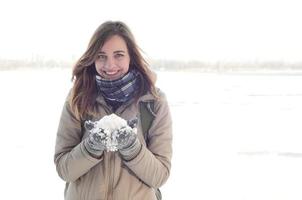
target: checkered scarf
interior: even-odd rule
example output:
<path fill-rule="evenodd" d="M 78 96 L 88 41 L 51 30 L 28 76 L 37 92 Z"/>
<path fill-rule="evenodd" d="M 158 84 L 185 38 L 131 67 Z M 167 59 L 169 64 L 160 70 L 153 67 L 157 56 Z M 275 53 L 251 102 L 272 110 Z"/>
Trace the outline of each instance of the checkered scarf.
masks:
<path fill-rule="evenodd" d="M 113 107 L 114 108 L 116 108 L 122 104 L 133 98 L 138 91 L 140 81 L 139 76 L 139 72 L 136 70 L 131 70 L 125 75 L 121 78 L 116 80 L 107 80 L 97 75 L 96 76 L 96 83 L 99 91 L 104 97 L 107 103 Z"/>

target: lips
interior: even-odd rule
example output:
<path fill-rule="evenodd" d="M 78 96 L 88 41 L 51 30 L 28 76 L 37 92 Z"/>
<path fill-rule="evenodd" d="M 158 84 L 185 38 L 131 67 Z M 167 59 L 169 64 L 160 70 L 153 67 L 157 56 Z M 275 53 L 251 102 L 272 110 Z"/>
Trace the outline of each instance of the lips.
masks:
<path fill-rule="evenodd" d="M 119 78 L 120 74 L 120 71 L 118 70 L 114 71 L 103 71 L 103 74 L 105 78 L 111 79 L 115 79 Z"/>

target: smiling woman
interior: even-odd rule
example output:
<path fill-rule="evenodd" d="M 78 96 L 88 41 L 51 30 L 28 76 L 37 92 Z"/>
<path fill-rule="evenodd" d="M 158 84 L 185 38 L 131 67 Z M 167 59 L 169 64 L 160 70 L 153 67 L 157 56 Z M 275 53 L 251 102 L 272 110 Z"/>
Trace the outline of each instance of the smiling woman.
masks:
<path fill-rule="evenodd" d="M 118 21 L 106 21 L 94 32 L 87 49 L 75 65 L 73 69 L 73 75 L 74 81 L 73 86 L 65 102 L 61 117 L 57 134 L 55 153 L 54 159 L 59 176 L 68 183 L 65 190 L 65 200 L 113 199 L 130 200 L 154 200 L 160 196 L 158 188 L 166 182 L 170 174 L 172 151 L 172 122 L 168 104 L 164 93 L 155 87 L 156 79 L 148 64 L 143 58 L 129 29 L 125 23 Z M 153 110 L 147 109 L 147 114 L 152 112 L 153 121 L 148 130 L 143 128 L 144 122 L 149 119 L 149 115 L 144 115 L 140 105 L 152 104 Z M 98 121 L 99 127 L 93 131 L 85 124 L 96 124 L 92 121 Z M 115 148 L 108 148 L 108 141 L 114 141 Z"/>

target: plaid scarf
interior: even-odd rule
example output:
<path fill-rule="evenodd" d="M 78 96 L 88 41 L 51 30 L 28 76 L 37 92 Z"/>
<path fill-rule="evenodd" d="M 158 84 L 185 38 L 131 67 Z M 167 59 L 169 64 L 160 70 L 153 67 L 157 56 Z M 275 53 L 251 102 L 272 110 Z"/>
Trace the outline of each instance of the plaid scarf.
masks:
<path fill-rule="evenodd" d="M 139 72 L 136 70 L 131 70 L 125 75 L 121 78 L 116 80 L 107 80 L 97 75 L 96 76 L 96 83 L 99 91 L 104 97 L 107 103 L 115 109 L 135 96 L 136 93 L 138 92 L 140 80 L 139 77 Z"/>

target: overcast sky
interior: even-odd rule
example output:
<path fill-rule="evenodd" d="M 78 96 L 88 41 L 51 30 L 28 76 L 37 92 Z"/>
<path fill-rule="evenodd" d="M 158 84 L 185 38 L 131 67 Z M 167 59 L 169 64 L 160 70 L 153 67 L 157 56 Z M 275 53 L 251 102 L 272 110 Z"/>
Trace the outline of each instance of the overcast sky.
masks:
<path fill-rule="evenodd" d="M 80 56 L 84 51 L 90 38 L 97 26 L 106 20 L 121 20 L 127 23 L 133 31 L 139 45 L 149 58 L 162 59 L 213 61 L 243 61 L 268 60 L 301 61 L 302 43 L 302 31 L 301 24 L 302 14 L 299 0 L 184 0 L 180 1 L 174 0 L 154 0 L 150 1 L 136 0 L 116 0 L 112 1 L 94 0 L 73 1 L 59 0 L 0 0 L 0 21 L 1 27 L 0 36 L 0 58 L 28 58 L 37 54 L 46 58 L 58 58 L 69 59 Z"/>

